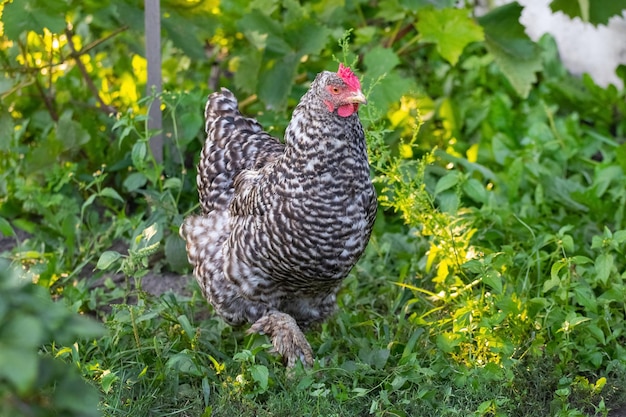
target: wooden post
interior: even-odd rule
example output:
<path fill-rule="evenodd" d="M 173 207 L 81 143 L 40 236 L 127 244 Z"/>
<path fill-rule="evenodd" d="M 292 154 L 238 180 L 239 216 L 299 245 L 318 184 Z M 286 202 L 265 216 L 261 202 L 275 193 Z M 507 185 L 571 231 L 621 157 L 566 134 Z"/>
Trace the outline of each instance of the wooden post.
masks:
<path fill-rule="evenodd" d="M 153 89 L 157 94 L 161 93 L 162 87 L 161 64 L 161 40 L 160 0 L 144 0 L 145 10 L 145 35 L 147 67 L 147 95 L 151 95 Z M 160 99 L 156 99 L 152 104 L 149 110 L 148 117 L 148 129 L 162 130 L 162 116 Z M 150 147 L 156 161 L 160 164 L 163 160 L 163 135 L 159 132 L 150 139 Z"/>

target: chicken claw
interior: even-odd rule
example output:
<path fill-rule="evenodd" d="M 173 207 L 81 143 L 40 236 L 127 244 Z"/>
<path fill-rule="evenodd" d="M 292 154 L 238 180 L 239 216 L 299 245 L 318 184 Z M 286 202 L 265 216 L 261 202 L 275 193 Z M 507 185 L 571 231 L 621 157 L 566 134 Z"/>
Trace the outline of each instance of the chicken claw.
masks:
<path fill-rule="evenodd" d="M 249 334 L 254 333 L 267 334 L 273 345 L 272 351 L 281 355 L 288 368 L 293 368 L 298 358 L 305 366 L 310 367 L 313 365 L 313 353 L 311 348 L 303 333 L 294 318 L 287 314 L 277 311 L 270 311 L 254 323 L 247 332 Z"/>

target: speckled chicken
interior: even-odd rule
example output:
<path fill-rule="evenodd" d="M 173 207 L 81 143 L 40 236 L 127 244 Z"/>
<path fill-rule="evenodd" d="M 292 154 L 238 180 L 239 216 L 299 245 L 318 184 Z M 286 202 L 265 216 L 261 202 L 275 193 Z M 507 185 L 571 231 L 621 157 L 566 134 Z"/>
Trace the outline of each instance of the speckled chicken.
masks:
<path fill-rule="evenodd" d="M 181 227 L 181 235 L 186 241 L 188 257 L 203 293 L 219 315 L 232 325 L 252 324 L 250 331 L 268 335 L 276 352 L 282 355 L 288 367 L 293 367 L 299 358 L 305 365 L 312 365 L 314 353 L 301 330 L 327 318 L 336 309 L 336 295 L 340 284 L 360 257 L 368 243 L 376 212 L 376 195 L 370 179 L 365 138 L 357 112 L 359 105 L 366 103 L 359 80 L 350 69 L 340 64 L 338 72 L 324 71 L 317 76 L 295 109 L 285 133 L 284 144 L 264 131 L 258 121 L 240 115 L 235 97 L 226 88 L 210 95 L 205 110 L 207 138 L 199 161 L 197 181 L 202 214 L 188 217 Z"/>

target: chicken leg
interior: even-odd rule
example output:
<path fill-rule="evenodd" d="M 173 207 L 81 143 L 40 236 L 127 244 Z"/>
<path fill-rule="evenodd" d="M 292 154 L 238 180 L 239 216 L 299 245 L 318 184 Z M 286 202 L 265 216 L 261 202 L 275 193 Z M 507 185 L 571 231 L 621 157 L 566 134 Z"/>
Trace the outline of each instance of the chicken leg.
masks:
<path fill-rule="evenodd" d="M 287 314 L 275 310 L 271 310 L 255 322 L 248 331 L 248 333 L 258 333 L 268 335 L 273 345 L 273 351 L 281 355 L 288 368 L 293 368 L 298 359 L 306 366 L 313 366 L 313 353 L 311 348 L 302 331 L 293 317 Z"/>

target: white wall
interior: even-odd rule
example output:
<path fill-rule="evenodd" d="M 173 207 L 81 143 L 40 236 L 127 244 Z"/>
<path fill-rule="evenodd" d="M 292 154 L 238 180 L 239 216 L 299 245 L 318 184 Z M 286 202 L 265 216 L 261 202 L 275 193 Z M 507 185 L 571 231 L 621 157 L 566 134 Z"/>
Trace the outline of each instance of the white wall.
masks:
<path fill-rule="evenodd" d="M 560 12 L 553 14 L 549 7 L 550 0 L 517 0 L 524 8 L 520 21 L 526 28 L 527 34 L 534 40 L 538 39 L 545 33 L 550 33 L 556 40 L 563 63 L 574 74 L 589 73 L 598 85 L 606 86 L 611 83 L 619 87 L 624 86 L 615 74 L 615 70 L 619 64 L 626 64 L 626 20 L 623 16 L 612 18 L 607 26 L 601 26 L 595 27 L 578 19 L 573 20 Z M 510 2 L 506 0 L 495 0 L 494 4 L 498 5 Z"/>

